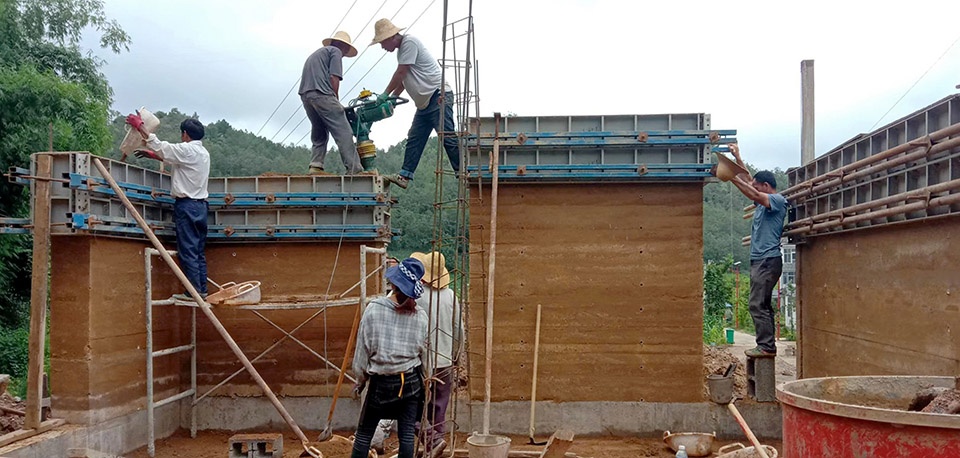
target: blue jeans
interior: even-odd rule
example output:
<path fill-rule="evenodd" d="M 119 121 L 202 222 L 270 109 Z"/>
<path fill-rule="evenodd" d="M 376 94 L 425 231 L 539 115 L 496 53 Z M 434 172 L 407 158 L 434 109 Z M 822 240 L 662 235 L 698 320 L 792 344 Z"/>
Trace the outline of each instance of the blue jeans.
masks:
<path fill-rule="evenodd" d="M 205 256 L 205 247 L 208 225 L 207 221 L 208 207 L 208 201 L 185 198 L 176 198 L 174 206 L 174 220 L 176 229 L 177 249 L 180 266 L 187 278 L 200 294 L 207 294 L 207 268 Z"/>
<path fill-rule="evenodd" d="M 412 180 L 427 142 L 431 133 L 436 130 L 439 124 L 441 109 L 439 101 L 440 90 L 437 90 L 431 98 L 426 108 L 417 110 L 408 133 L 402 167 L 399 175 Z M 453 101 L 454 97 L 452 92 L 446 92 L 444 96 L 443 117 L 443 131 L 449 133 L 444 136 L 443 144 L 453 171 L 459 171 L 460 161 L 457 137 L 453 133 L 455 129 L 453 114 Z"/>
<path fill-rule="evenodd" d="M 367 458 L 371 442 L 380 419 L 398 419 L 399 458 L 413 458 L 415 447 L 415 425 L 419 418 L 423 408 L 424 396 L 423 382 L 419 367 L 405 373 L 402 384 L 400 375 L 372 375 L 368 383 L 367 393 L 364 400 L 356 433 L 351 458 Z"/>

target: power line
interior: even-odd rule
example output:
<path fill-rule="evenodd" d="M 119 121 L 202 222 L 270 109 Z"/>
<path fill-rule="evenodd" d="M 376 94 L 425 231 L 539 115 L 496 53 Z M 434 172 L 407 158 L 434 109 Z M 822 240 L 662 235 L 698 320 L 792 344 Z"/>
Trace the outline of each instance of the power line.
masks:
<path fill-rule="evenodd" d="M 300 82 L 301 78 L 298 77 L 281 101 L 274 110 L 258 131 L 257 131 L 256 135 L 259 135 L 260 133 L 269 122 L 279 109 L 282 105 L 288 98 L 292 91 Z M 356 4 L 358 0 L 354 0 L 354 1 L 342 17 L 331 33 L 331 36 L 337 31 L 347 16 Z M 277 135 L 275 133 L 274 137 Z"/>
<path fill-rule="evenodd" d="M 379 7 L 370 17 L 361 30 L 357 34 L 355 38 L 359 38 L 373 20 L 386 4 L 388 0 L 384 0 Z M 369 46 L 364 48 L 362 52 L 356 57 L 348 68 L 343 72 L 343 76 L 347 75 L 353 67 L 369 49 Z M 405 0 L 405 1 L 391 18 L 391 21 L 409 2 L 409 0 Z M 291 119 L 288 119 L 271 138 L 271 140 L 278 135 L 289 121 Z M 304 114 L 304 118 L 300 120 L 297 126 L 301 125 L 306 116 Z M 289 117 L 292 118 L 296 111 Z M 288 138 L 292 133 L 292 132 L 287 135 Z M 344 101 L 341 97 L 340 102 Z M 351 92 L 345 92 L 348 94 Z"/>
<path fill-rule="evenodd" d="M 900 103 L 906 96 L 942 59 L 960 40 L 960 36 L 958 36 L 937 59 L 907 90 L 876 122 L 868 131 L 873 131 L 880 122 Z"/>
<path fill-rule="evenodd" d="M 364 74 L 345 94 L 350 94 L 369 74 L 387 55 L 385 52 Z M 429 4 L 424 9 L 416 18 L 406 30 L 411 30 L 430 7 L 434 4 L 436 0 L 431 0 Z M 295 144 L 298 144 L 304 140 L 310 133 L 309 129 Z M 400 10 L 398 10 L 391 19 L 391 20 L 398 14 Z M 401 10 L 409 0 L 408 0 L 401 6 Z M 298 125 L 299 126 L 306 117 L 304 114 L 304 117 Z M 344 100 L 341 97 L 341 102 Z"/>

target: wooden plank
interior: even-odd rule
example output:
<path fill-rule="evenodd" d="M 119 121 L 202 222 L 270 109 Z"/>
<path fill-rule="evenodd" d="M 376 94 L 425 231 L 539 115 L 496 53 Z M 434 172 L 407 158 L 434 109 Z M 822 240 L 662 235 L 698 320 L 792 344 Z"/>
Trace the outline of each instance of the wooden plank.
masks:
<path fill-rule="evenodd" d="M 0 447 L 3 447 L 9 444 L 47 431 L 64 424 L 66 420 L 60 419 L 55 419 L 42 422 L 37 429 L 22 429 L 0 436 Z"/>
<path fill-rule="evenodd" d="M 33 247 L 30 325 L 27 394 L 24 425 L 24 429 L 38 429 L 41 423 L 41 413 L 42 387 L 45 347 L 46 316 L 48 297 L 50 238 L 50 181 L 42 178 L 50 178 L 52 174 L 52 156 L 44 154 L 36 154 L 36 176 L 41 179 L 34 180 L 33 207 Z"/>
<path fill-rule="evenodd" d="M 541 458 L 563 458 L 568 449 L 572 446 L 574 437 L 574 432 L 569 430 L 558 430 L 549 439 L 540 457 Z"/>

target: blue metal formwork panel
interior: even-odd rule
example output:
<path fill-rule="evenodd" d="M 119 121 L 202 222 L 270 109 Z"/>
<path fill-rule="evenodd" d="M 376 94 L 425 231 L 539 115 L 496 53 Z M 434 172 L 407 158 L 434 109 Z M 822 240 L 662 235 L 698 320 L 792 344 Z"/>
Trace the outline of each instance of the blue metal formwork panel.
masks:
<path fill-rule="evenodd" d="M 392 236 L 389 212 L 392 201 L 385 191 L 383 180 L 380 176 L 337 176 L 266 175 L 255 177 L 231 177 L 211 178 L 208 185 L 210 210 L 209 217 L 209 240 L 335 240 L 344 239 L 378 241 L 389 241 Z M 51 187 L 51 234 L 95 234 L 142 238 L 144 234 L 92 162 L 92 154 L 84 152 L 64 152 L 60 153 L 36 153 L 50 155 L 53 159 L 53 179 L 58 185 Z M 170 194 L 171 179 L 169 174 L 105 158 L 100 158 L 136 209 L 161 237 L 174 235 L 172 217 L 174 200 Z M 0 226 L 19 230 L 16 224 L 0 222 Z M 15 182 L 32 183 L 32 179 L 24 178 Z M 23 176 L 27 171 L 18 171 L 14 177 Z"/>
<path fill-rule="evenodd" d="M 713 161 L 711 152 L 735 141 L 736 130 L 711 130 L 709 114 L 700 113 L 686 114 L 501 117 L 498 124 L 493 117 L 471 118 L 467 146 L 470 151 L 482 150 L 479 160 L 475 153 L 468 155 L 467 171 L 471 180 L 488 180 L 491 176 L 485 153 L 491 151 L 495 140 L 499 140 L 499 179 L 503 181 L 577 181 L 630 180 L 682 181 L 711 179 L 709 171 Z"/>

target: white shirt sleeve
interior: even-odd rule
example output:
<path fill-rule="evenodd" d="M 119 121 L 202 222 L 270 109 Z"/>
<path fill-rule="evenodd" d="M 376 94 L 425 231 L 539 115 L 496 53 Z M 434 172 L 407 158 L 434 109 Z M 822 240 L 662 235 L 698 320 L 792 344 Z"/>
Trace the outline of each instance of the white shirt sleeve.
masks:
<path fill-rule="evenodd" d="M 155 134 L 151 133 L 146 141 L 147 146 L 161 157 L 164 162 L 177 165 L 196 162 L 196 152 L 194 148 L 191 148 L 187 142 L 175 144 L 159 140 Z"/>

